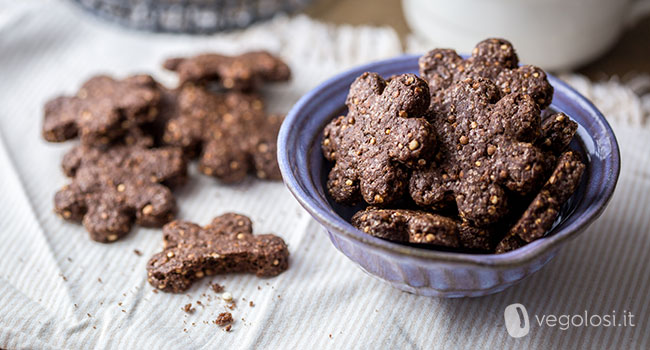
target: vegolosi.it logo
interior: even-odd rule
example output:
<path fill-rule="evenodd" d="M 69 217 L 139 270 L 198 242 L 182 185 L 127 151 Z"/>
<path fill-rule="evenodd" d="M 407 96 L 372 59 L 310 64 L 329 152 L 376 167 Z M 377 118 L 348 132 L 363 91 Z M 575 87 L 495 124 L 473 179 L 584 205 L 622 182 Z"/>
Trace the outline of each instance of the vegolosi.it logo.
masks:
<path fill-rule="evenodd" d="M 509 335 L 515 338 L 519 338 L 524 336 L 528 334 L 530 330 L 530 326 L 529 317 L 525 306 L 519 303 L 515 303 L 507 306 L 504 312 L 504 316 L 506 328 Z"/>
<path fill-rule="evenodd" d="M 567 314 L 557 315 L 549 314 L 539 315 L 535 314 L 533 319 L 539 327 L 544 326 L 554 328 L 556 327 L 563 331 L 573 327 L 635 327 L 633 320 L 634 316 L 631 312 L 625 310 L 617 315 L 615 310 L 608 314 L 590 314 L 586 309 L 583 314 Z M 506 307 L 504 313 L 504 317 L 506 329 L 509 335 L 514 338 L 520 338 L 526 336 L 530 331 L 531 324 L 528 312 L 525 306 L 519 303 L 514 303 Z"/>

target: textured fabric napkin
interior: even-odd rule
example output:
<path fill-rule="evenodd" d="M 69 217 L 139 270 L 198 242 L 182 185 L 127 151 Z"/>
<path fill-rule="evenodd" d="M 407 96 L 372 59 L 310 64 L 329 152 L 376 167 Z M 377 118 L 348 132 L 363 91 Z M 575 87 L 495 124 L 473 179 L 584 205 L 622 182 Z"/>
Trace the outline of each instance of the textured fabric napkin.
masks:
<path fill-rule="evenodd" d="M 303 94 L 333 74 L 351 66 L 400 54 L 403 47 L 392 29 L 326 26 L 304 17 L 282 18 L 243 31 L 220 36 L 193 37 L 132 32 L 98 21 L 63 1 L 0 1 L 0 348 L 42 349 L 255 348 L 474 348 L 529 347 L 648 348 L 649 283 L 650 215 L 650 133 L 647 128 L 649 105 L 618 83 L 594 85 L 580 77 L 567 76 L 617 122 L 613 123 L 622 149 L 623 167 L 617 191 L 606 212 L 589 230 L 567 245 L 546 268 L 501 294 L 472 299 L 451 300 L 420 297 L 395 290 L 388 285 L 367 275 L 331 246 L 321 227 L 299 206 L 282 184 L 250 180 L 236 186 L 225 186 L 198 174 L 192 165 L 191 181 L 177 192 L 180 218 L 206 225 L 212 217 L 231 210 L 251 216 L 256 233 L 274 232 L 286 240 L 292 255 L 289 270 L 274 279 L 261 279 L 248 275 L 223 275 L 197 282 L 185 295 L 155 293 L 146 280 L 145 262 L 162 247 L 161 230 L 136 228 L 124 239 L 108 246 L 90 241 L 82 226 L 62 221 L 52 213 L 52 195 L 68 181 L 60 170 L 61 157 L 74 143 L 48 144 L 39 137 L 43 102 L 60 93 L 73 93 L 84 80 L 101 71 L 118 76 L 147 71 L 171 86 L 175 78 L 158 67 L 165 57 L 212 50 L 233 53 L 265 47 L 287 59 L 295 74 L 291 83 L 267 92 L 273 109 L 284 112 Z M 503 318 L 504 307 L 515 302 L 523 303 L 532 314 L 596 314 L 632 312 L 634 327 L 540 327 L 532 322 L 530 335 L 516 340 L 506 333 Z M 224 285 L 237 301 L 232 332 L 226 333 L 212 322 L 227 306 L 207 285 L 211 280 Z M 180 309 L 189 302 L 197 309 L 190 315 Z"/>

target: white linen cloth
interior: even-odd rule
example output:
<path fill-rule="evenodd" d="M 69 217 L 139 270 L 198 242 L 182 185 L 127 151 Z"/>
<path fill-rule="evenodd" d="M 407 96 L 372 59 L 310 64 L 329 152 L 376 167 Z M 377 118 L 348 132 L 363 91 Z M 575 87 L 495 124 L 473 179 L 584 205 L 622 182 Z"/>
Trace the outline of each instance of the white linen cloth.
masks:
<path fill-rule="evenodd" d="M 160 230 L 135 227 L 127 237 L 111 245 L 92 242 L 81 225 L 65 222 L 53 214 L 52 195 L 68 181 L 59 169 L 62 156 L 74 143 L 50 144 L 40 138 L 43 103 L 59 93 L 73 93 L 83 81 L 100 71 L 118 76 L 147 71 L 166 84 L 174 84 L 174 76 L 159 69 L 165 57 L 211 51 L 234 53 L 250 49 L 266 48 L 286 58 L 295 73 L 292 82 L 269 93 L 273 109 L 284 112 L 303 94 L 334 73 L 359 64 L 401 54 L 403 48 L 396 34 L 388 28 L 326 26 L 303 16 L 280 18 L 237 33 L 196 37 L 135 32 L 96 20 L 63 1 L 0 1 L 0 349 L 174 349 L 215 348 L 238 349 L 277 348 L 533 348 L 649 348 L 649 295 L 650 205 L 650 133 L 647 128 L 649 105 L 618 83 L 593 84 L 577 76 L 568 76 L 613 118 L 622 153 L 622 169 L 618 188 L 606 212 L 589 230 L 567 245 L 542 271 L 500 294 L 474 299 L 451 300 L 421 297 L 402 292 L 367 275 L 331 246 L 322 228 L 301 208 L 282 184 L 250 180 L 238 186 L 225 186 L 192 170 L 191 182 L 177 191 L 180 219 L 206 224 L 215 216 L 232 210 L 251 216 L 256 233 L 275 232 L 287 241 L 291 254 L 290 269 L 274 279 L 261 279 L 244 274 L 217 276 L 199 281 L 185 294 L 155 293 L 147 282 L 145 268 L 148 258 L 162 247 Z M 561 330 L 557 327 L 538 327 L 531 318 L 531 334 L 516 340 L 506 333 L 503 318 L 504 307 L 515 302 L 523 303 L 531 314 L 597 314 L 633 312 L 635 327 L 577 327 Z M 232 332 L 227 333 L 211 322 L 225 309 L 225 303 L 207 285 L 211 280 L 224 285 L 237 301 Z M 190 315 L 180 309 L 189 302 L 197 309 Z"/>

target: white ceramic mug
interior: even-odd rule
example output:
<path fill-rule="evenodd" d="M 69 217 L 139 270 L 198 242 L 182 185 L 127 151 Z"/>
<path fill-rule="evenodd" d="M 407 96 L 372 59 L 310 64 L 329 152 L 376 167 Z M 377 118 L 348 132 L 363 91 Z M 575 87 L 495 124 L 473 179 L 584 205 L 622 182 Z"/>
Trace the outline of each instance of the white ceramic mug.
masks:
<path fill-rule="evenodd" d="M 625 27 L 641 17 L 650 10 L 650 0 L 403 0 L 402 4 L 407 21 L 414 33 L 430 42 L 432 47 L 448 47 L 467 54 L 480 41 L 488 37 L 502 37 L 512 42 L 516 49 L 522 62 L 537 65 L 550 70 L 558 70 L 569 69 L 588 62 L 603 53 L 614 44 Z"/>

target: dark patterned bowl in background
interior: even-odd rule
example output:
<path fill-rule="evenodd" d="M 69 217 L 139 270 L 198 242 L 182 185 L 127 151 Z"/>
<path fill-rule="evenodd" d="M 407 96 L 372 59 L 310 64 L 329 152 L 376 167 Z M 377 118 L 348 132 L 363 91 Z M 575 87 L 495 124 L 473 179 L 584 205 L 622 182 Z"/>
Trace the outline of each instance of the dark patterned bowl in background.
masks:
<path fill-rule="evenodd" d="M 499 292 L 541 269 L 559 250 L 569 240 L 581 233 L 602 213 L 613 193 L 620 171 L 620 156 L 617 142 L 612 130 L 602 114 L 585 98 L 557 78 L 549 75 L 549 80 L 555 89 L 551 110 L 564 112 L 580 125 L 570 148 L 581 154 L 587 165 L 580 187 L 563 207 L 553 227 L 544 237 L 505 254 L 474 254 L 428 249 L 405 245 L 370 236 L 353 227 L 348 220 L 357 209 L 339 205 L 329 199 L 325 185 L 330 166 L 323 157 L 320 146 L 324 126 L 333 118 L 346 112 L 345 101 L 350 84 L 365 71 L 376 72 L 386 77 L 397 74 L 418 72 L 418 56 L 404 56 L 359 67 L 343 73 L 327 81 L 301 98 L 289 113 L 282 126 L 278 139 L 278 159 L 285 184 L 300 203 L 327 231 L 334 246 L 368 273 L 381 279 L 402 290 L 426 296 L 461 297 L 479 296 Z"/>
<path fill-rule="evenodd" d="M 302 9 L 313 0 L 72 0 L 86 10 L 108 20 L 133 28 L 158 32 L 197 33 L 208 33 L 246 27 L 257 21 L 268 19 L 279 13 L 289 13 Z"/>

